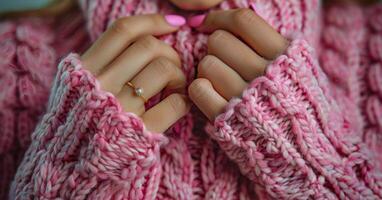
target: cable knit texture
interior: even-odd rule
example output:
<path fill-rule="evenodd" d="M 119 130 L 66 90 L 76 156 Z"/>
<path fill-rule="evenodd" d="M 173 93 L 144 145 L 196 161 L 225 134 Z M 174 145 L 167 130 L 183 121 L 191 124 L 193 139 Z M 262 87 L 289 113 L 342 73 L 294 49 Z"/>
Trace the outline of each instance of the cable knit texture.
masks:
<path fill-rule="evenodd" d="M 1 59 L 0 80 L 2 88 L 0 98 L 0 162 L 0 196 L 5 198 L 9 183 L 25 150 L 29 146 L 12 184 L 10 199 L 208 199 L 382 199 L 381 155 L 382 109 L 382 6 L 376 5 L 369 8 L 331 6 L 322 10 L 319 0 L 227 0 L 211 10 L 219 9 L 248 8 L 253 2 L 257 13 L 283 35 L 291 40 L 290 48 L 267 67 L 266 74 L 253 80 L 239 98 L 232 99 L 225 111 L 211 125 L 195 107 L 164 134 L 148 132 L 139 118 L 131 113 L 125 113 L 113 95 L 99 89 L 99 83 L 88 71 L 84 70 L 77 54 L 71 54 L 62 60 L 56 70 L 57 60 L 69 50 L 80 51 L 87 47 L 81 19 L 74 15 L 59 20 L 35 19 L 2 22 L 0 30 Z M 152 13 L 191 15 L 178 10 L 165 0 L 79 0 L 92 42 L 118 18 L 133 15 Z M 189 27 L 183 26 L 175 33 L 159 37 L 178 51 L 183 64 L 182 69 L 189 83 L 195 78 L 195 65 L 206 53 L 207 36 Z M 166 90 L 149 100 L 148 108 L 167 95 Z M 49 102 L 47 102 L 49 86 L 51 88 Z M 52 84 L 54 73 L 56 77 Z"/>
<path fill-rule="evenodd" d="M 369 152 L 359 137 L 346 127 L 344 119 L 322 90 L 319 82 L 322 75 L 315 60 L 311 57 L 310 48 L 305 42 L 296 40 L 292 42 L 285 55 L 279 57 L 268 67 L 265 76 L 255 79 L 244 92 L 242 98 L 232 100 L 225 113 L 217 117 L 215 121 L 215 128 L 210 128 L 210 135 L 217 140 L 228 156 L 238 164 L 242 173 L 252 180 L 264 185 L 267 193 L 271 196 L 278 199 L 303 199 L 309 196 L 315 199 L 332 199 L 336 197 L 347 199 L 375 199 L 382 198 L 382 178 L 375 173 L 373 164 L 368 159 Z"/>
<path fill-rule="evenodd" d="M 166 138 L 161 134 L 148 133 L 140 119 L 131 113 L 122 112 L 120 105 L 112 95 L 100 90 L 98 82 L 91 74 L 83 69 L 77 55 L 71 54 L 62 61 L 59 67 L 47 111 L 41 122 L 32 136 L 33 143 L 27 152 L 19 170 L 22 175 L 16 177 L 15 181 L 17 198 L 27 198 L 36 195 L 42 198 L 62 197 L 68 199 L 82 199 L 86 197 L 93 199 L 104 199 L 122 197 L 130 199 L 151 199 L 155 196 L 161 171 L 159 157 L 159 144 L 166 142 Z M 35 171 L 37 164 L 39 169 Z"/>
<path fill-rule="evenodd" d="M 9 21 L 4 21 L 0 23 L 0 199 L 5 199 L 8 192 L 8 186 L 13 177 L 26 149 L 27 149 L 31 141 L 30 136 L 34 129 L 37 122 L 45 110 L 45 105 L 48 99 L 49 92 L 55 73 L 58 59 L 74 49 L 79 50 L 81 49 L 80 45 L 86 43 L 87 39 L 86 32 L 79 28 L 83 26 L 83 21 L 81 15 L 71 12 L 65 17 L 59 20 L 34 18 Z M 60 42 L 66 40 L 70 35 L 70 40 L 64 44 Z M 55 45 L 59 42 L 62 45 Z"/>

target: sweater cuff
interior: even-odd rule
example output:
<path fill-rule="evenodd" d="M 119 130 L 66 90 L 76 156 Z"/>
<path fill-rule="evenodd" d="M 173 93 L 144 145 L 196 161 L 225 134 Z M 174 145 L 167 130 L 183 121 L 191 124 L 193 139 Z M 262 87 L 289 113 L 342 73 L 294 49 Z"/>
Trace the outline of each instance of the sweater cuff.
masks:
<path fill-rule="evenodd" d="M 381 194 L 379 185 L 375 184 L 377 179 L 373 173 L 372 166 L 367 157 L 368 153 L 361 140 L 353 135 L 347 128 L 347 124 L 326 89 L 326 78 L 321 71 L 309 45 L 303 40 L 293 40 L 286 52 L 269 65 L 264 76 L 255 79 L 243 93 L 241 98 L 232 99 L 224 112 L 216 118 L 213 126 L 207 126 L 207 132 L 215 139 L 230 158 L 237 163 L 242 173 L 251 180 L 257 182 L 261 185 L 268 196 L 278 199 L 286 199 L 325 198 L 332 199 L 339 196 L 352 199 L 356 199 L 364 195 L 374 198 Z M 371 182 L 366 178 L 358 178 L 363 172 L 363 176 L 373 177 Z"/>
<path fill-rule="evenodd" d="M 99 82 L 90 72 L 83 68 L 82 64 L 77 54 L 70 54 L 60 63 L 58 74 L 55 82 L 52 100 L 49 106 L 50 110 L 56 112 L 60 110 L 65 110 L 65 113 L 55 113 L 61 115 L 69 113 L 66 119 L 71 118 L 77 118 L 78 130 L 87 130 L 87 133 L 94 133 L 90 142 L 87 150 L 93 152 L 92 156 L 96 156 L 100 160 L 96 161 L 94 157 L 89 158 L 89 169 L 101 165 L 106 165 L 113 163 L 113 168 L 105 168 L 103 173 L 111 175 L 116 179 L 123 177 L 118 168 L 124 168 L 133 164 L 131 161 L 136 159 L 137 165 L 148 166 L 155 161 L 154 157 L 159 157 L 159 147 L 167 142 L 167 138 L 162 134 L 149 132 L 139 117 L 132 113 L 124 112 L 118 101 L 113 94 L 101 90 Z M 99 173 L 100 168 L 96 171 Z M 52 109 L 55 107 L 59 109 Z"/>
<path fill-rule="evenodd" d="M 77 54 L 70 54 L 60 63 L 51 93 L 47 112 L 32 135 L 32 143 L 21 164 L 15 179 L 15 185 L 16 195 L 23 195 L 23 193 L 31 193 L 28 189 L 32 186 L 40 191 L 33 191 L 34 194 L 43 197 L 57 197 L 78 198 L 84 195 L 107 195 L 107 191 L 121 192 L 133 199 L 140 199 L 154 194 L 148 194 L 145 190 L 156 191 L 160 178 L 160 146 L 167 143 L 167 138 L 162 134 L 149 132 L 139 117 L 132 113 L 124 112 L 117 100 L 112 94 L 101 90 L 98 81 L 90 72 L 84 69 Z M 41 180 L 37 183 L 30 177 L 52 177 L 50 176 L 60 177 L 64 179 Z M 50 190 L 43 190 L 48 186 L 53 188 Z M 86 188 L 81 187 L 86 184 Z"/>

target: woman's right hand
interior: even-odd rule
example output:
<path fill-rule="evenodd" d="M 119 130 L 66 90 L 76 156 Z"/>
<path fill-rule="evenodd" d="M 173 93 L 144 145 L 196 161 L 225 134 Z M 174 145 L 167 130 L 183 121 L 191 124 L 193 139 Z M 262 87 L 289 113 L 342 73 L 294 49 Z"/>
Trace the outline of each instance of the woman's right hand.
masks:
<path fill-rule="evenodd" d="M 186 80 L 181 68 L 181 62 L 177 53 L 173 48 L 154 37 L 157 36 L 170 33 L 176 31 L 179 27 L 185 23 L 185 19 L 179 16 L 171 15 L 164 16 L 156 14 L 152 15 L 142 15 L 123 18 L 116 20 L 110 28 L 82 55 L 81 59 L 85 68 L 91 72 L 98 79 L 103 90 L 110 92 L 118 99 L 124 111 L 134 113 L 141 117 L 148 130 L 156 132 L 163 132 L 179 119 L 187 113 L 190 107 L 190 103 L 185 96 L 178 93 L 172 94 L 147 111 L 145 110 L 144 101 L 150 98 L 165 88 L 176 89 L 180 89 L 186 86 Z M 128 85 L 128 82 L 132 83 L 135 88 L 143 88 L 143 98 L 136 95 L 133 87 Z"/>

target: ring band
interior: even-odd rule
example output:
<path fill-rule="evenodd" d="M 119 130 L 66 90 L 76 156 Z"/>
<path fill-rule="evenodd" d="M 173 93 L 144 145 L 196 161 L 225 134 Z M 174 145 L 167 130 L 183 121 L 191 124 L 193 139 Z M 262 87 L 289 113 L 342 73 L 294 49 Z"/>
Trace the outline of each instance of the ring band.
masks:
<path fill-rule="evenodd" d="M 144 102 L 145 104 L 147 101 L 147 100 L 143 95 L 144 91 L 143 88 L 137 87 L 133 84 L 131 82 L 127 82 L 127 85 L 131 87 L 133 90 L 135 95 L 141 98 Z"/>

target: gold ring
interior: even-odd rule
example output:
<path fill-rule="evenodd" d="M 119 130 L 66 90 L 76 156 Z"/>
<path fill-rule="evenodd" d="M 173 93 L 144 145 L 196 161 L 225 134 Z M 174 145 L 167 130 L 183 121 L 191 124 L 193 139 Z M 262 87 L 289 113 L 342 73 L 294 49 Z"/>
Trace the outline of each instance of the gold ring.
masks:
<path fill-rule="evenodd" d="M 143 88 L 139 87 L 137 87 L 133 84 L 131 82 L 127 82 L 127 85 L 131 87 L 133 90 L 135 95 L 141 98 L 144 102 L 145 104 L 147 101 L 147 100 L 143 95 L 144 91 Z"/>

